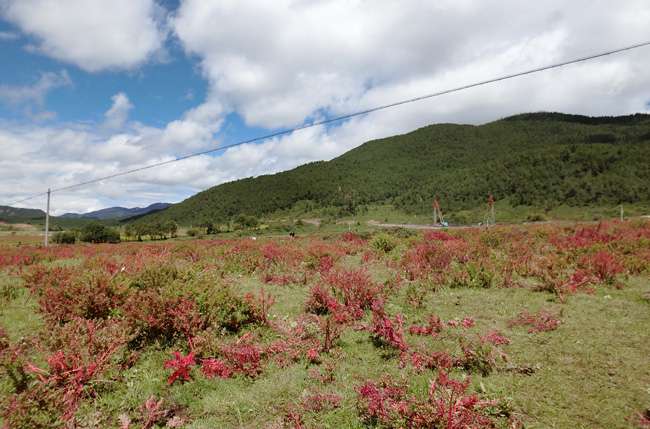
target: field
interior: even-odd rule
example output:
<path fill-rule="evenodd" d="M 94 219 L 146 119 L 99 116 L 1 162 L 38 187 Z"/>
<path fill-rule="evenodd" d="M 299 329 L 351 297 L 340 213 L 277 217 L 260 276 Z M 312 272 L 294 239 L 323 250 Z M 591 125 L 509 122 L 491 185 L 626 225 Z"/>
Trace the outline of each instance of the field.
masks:
<path fill-rule="evenodd" d="M 41 247 L 4 235 L 0 253 L 0 424 L 10 428 L 143 428 L 166 427 L 209 428 L 356 428 L 371 427 L 452 428 L 630 428 L 650 426 L 650 221 L 526 225 L 413 232 L 401 230 L 277 237 L 235 238 Z"/>

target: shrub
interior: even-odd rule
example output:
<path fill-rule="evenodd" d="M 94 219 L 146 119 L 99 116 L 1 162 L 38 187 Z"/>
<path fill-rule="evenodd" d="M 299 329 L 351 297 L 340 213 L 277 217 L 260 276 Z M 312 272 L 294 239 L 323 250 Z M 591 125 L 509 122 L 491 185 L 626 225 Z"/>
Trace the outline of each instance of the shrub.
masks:
<path fill-rule="evenodd" d="M 55 341 L 52 345 L 53 352 L 47 358 L 47 370 L 30 363 L 26 365 L 26 369 L 37 377 L 38 382 L 25 392 L 26 396 L 32 395 L 42 397 L 53 405 L 59 410 L 62 420 L 67 422 L 71 421 L 82 399 L 93 393 L 92 382 L 101 377 L 111 379 L 117 370 L 116 360 L 112 358 L 123 349 L 127 341 L 123 327 L 116 322 L 96 322 L 89 320 L 75 319 L 66 326 L 53 332 L 53 337 Z"/>
<path fill-rule="evenodd" d="M 94 222 L 86 225 L 80 230 L 80 241 L 94 243 L 118 243 L 120 240 L 119 232 L 113 229 L 99 223 Z"/>
<path fill-rule="evenodd" d="M 378 301 L 373 304 L 373 316 L 371 330 L 374 340 L 377 344 L 389 346 L 402 352 L 405 352 L 408 348 L 403 335 L 403 316 L 399 314 L 392 319 L 389 318 L 384 311 L 383 304 Z"/>
<path fill-rule="evenodd" d="M 381 232 L 380 234 L 375 235 L 371 242 L 371 246 L 375 249 L 384 253 L 388 253 L 396 247 L 396 241 L 390 236 Z"/>
<path fill-rule="evenodd" d="M 191 228 L 186 231 L 187 236 L 191 237 L 195 237 L 201 235 L 201 231 L 197 228 Z"/>
<path fill-rule="evenodd" d="M 526 220 L 529 222 L 540 222 L 547 221 L 547 217 L 543 214 L 539 213 L 532 213 L 527 215 Z"/>
<path fill-rule="evenodd" d="M 469 428 L 479 429 L 495 428 L 495 422 L 487 414 L 487 408 L 495 404 L 493 402 L 480 400 L 476 395 L 466 393 L 470 383 L 469 379 L 459 381 L 452 379 L 443 371 L 439 371 L 437 379 L 431 381 L 427 399 L 421 399 L 407 394 L 406 387 L 386 378 L 377 383 L 369 381 L 357 388 L 358 395 L 357 408 L 362 419 L 368 424 L 383 427 L 407 427 L 413 429 L 426 428 L 464 429 Z"/>
<path fill-rule="evenodd" d="M 241 228 L 254 228 L 258 226 L 259 224 L 259 220 L 254 216 L 247 215 L 243 214 L 239 215 L 233 219 L 233 222 Z"/>
<path fill-rule="evenodd" d="M 53 235 L 52 239 L 54 243 L 61 244 L 74 244 L 76 241 L 76 233 L 72 231 L 61 231 Z"/>

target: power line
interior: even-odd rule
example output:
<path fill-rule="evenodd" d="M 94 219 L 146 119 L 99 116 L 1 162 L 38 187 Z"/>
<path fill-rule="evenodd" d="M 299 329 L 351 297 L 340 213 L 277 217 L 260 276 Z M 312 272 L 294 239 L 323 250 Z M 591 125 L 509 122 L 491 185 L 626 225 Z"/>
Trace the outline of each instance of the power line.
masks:
<path fill-rule="evenodd" d="M 122 176 L 178 162 L 187 159 L 220 151 L 239 146 L 293 133 L 293 132 L 338 122 L 375 112 L 464 90 L 536 73 L 611 55 L 643 47 L 650 45 L 650 40 L 632 45 L 591 55 L 539 67 L 498 77 L 419 96 L 402 100 L 339 116 L 306 124 L 226 145 L 203 151 L 187 154 L 170 160 L 159 162 L 97 178 L 58 188 L 51 189 L 51 193 L 67 190 L 100 182 Z M 8 205 L 13 205 L 46 195 L 46 191 L 14 202 Z"/>

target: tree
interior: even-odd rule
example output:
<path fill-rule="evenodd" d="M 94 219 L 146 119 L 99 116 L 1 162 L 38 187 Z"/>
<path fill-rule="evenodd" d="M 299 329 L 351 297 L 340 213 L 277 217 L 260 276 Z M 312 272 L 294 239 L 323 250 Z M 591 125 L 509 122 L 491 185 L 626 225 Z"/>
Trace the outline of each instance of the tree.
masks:
<path fill-rule="evenodd" d="M 118 243 L 120 240 L 120 236 L 119 232 L 102 224 L 97 222 L 86 224 L 80 231 L 80 241 L 95 243 Z"/>
<path fill-rule="evenodd" d="M 76 234 L 72 231 L 62 231 L 55 234 L 54 233 L 53 239 L 52 237 L 54 243 L 63 244 L 74 244 L 76 241 Z"/>

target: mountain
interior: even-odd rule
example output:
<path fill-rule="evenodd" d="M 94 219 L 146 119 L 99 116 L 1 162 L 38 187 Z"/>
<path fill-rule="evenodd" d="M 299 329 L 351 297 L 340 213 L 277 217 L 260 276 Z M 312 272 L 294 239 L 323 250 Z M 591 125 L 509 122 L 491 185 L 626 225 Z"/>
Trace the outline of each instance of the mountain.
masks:
<path fill-rule="evenodd" d="M 99 220 L 122 219 L 140 216 L 153 212 L 155 212 L 163 210 L 172 205 L 168 203 L 155 203 L 143 208 L 137 207 L 133 208 L 115 207 L 107 208 L 82 214 L 72 213 L 66 213 L 59 217 L 66 219 L 94 219 Z"/>
<path fill-rule="evenodd" d="M 4 222 L 13 223 L 30 223 L 36 221 L 43 222 L 45 215 L 45 211 L 37 209 L 18 208 L 7 206 L 0 206 L 0 221 Z"/>
<path fill-rule="evenodd" d="M 390 204 L 399 210 L 412 213 L 429 213 L 433 196 L 438 195 L 446 211 L 471 209 L 483 205 L 489 193 L 513 206 L 545 207 L 609 205 L 650 201 L 650 115 L 640 114 L 616 117 L 592 117 L 554 113 L 532 113 L 514 116 L 479 126 L 450 124 L 430 125 L 406 134 L 368 142 L 330 161 L 313 162 L 282 173 L 238 180 L 212 187 L 160 212 L 142 217 L 139 222 L 172 219 L 182 224 L 226 221 L 240 214 L 263 216 L 281 210 L 303 207 L 332 208 L 340 211 L 351 210 L 360 205 Z"/>

